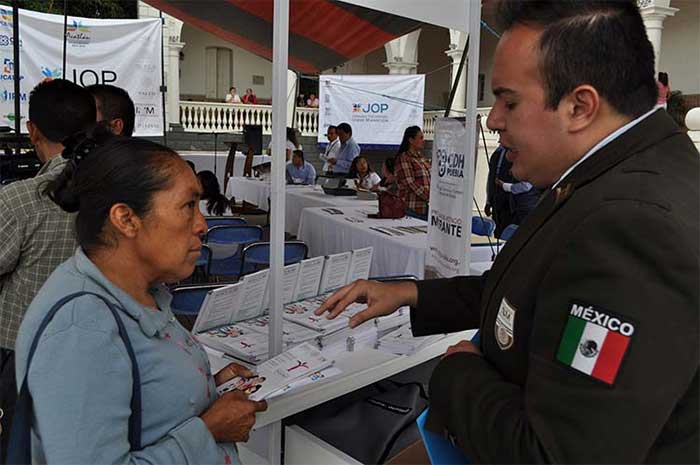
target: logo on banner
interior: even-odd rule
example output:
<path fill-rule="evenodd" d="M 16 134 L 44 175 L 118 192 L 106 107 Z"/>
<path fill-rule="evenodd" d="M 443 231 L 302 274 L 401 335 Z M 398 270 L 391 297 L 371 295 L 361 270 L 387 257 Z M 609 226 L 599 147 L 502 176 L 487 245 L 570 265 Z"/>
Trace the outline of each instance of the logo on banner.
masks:
<path fill-rule="evenodd" d="M 12 59 L 6 58 L 3 60 L 2 74 L 0 74 L 0 79 L 5 81 L 10 80 L 14 81 L 14 63 Z M 19 78 L 21 81 L 25 77 L 21 74 Z"/>
<path fill-rule="evenodd" d="M 462 237 L 462 219 L 458 217 L 452 217 L 433 210 L 430 220 L 432 226 L 436 226 L 438 230 L 448 235 L 460 238 Z"/>
<path fill-rule="evenodd" d="M 56 79 L 60 79 L 62 76 L 62 68 L 53 68 L 53 69 L 46 67 L 42 66 L 41 69 L 42 74 L 44 77 L 42 82 L 50 81 Z"/>
<path fill-rule="evenodd" d="M 85 26 L 79 21 L 73 20 L 71 25 L 68 25 L 66 31 L 66 37 L 68 42 L 74 45 L 81 46 L 85 46 L 89 44 L 91 40 L 90 29 L 89 27 Z"/>
<path fill-rule="evenodd" d="M 136 116 L 145 117 L 158 117 L 156 105 L 151 104 L 147 104 L 135 103 L 135 112 Z"/>
<path fill-rule="evenodd" d="M 441 178 L 446 175 L 454 177 L 464 178 L 464 169 L 465 155 L 458 153 L 449 153 L 444 149 L 437 149 L 438 175 Z"/>
<path fill-rule="evenodd" d="M 361 113 L 380 114 L 385 112 L 389 110 L 389 105 L 386 103 L 378 103 L 368 103 L 364 104 L 360 103 L 354 103 L 352 113 Z"/>
<path fill-rule="evenodd" d="M 12 27 L 13 25 L 13 14 L 11 10 L 0 8 L 0 24 L 1 26 Z"/>
<path fill-rule="evenodd" d="M 12 122 L 14 122 L 16 119 L 15 114 L 13 113 L 9 114 L 4 115 L 6 119 Z M 20 116 L 20 121 L 25 118 L 24 116 Z"/>
<path fill-rule="evenodd" d="M 8 36 L 8 35 L 4 34 L 0 35 L 0 46 L 3 47 L 10 47 L 14 45 L 14 39 L 12 36 Z M 19 42 L 21 48 L 23 44 L 23 43 L 22 39 Z"/>
<path fill-rule="evenodd" d="M 118 77 L 116 71 L 110 70 L 100 70 L 86 69 L 79 71 L 73 68 L 72 81 L 84 87 L 95 84 L 108 84 L 117 81 Z"/>
<path fill-rule="evenodd" d="M 14 101 L 15 99 L 15 95 L 13 91 L 4 90 L 0 92 L 0 99 L 4 102 L 10 101 Z M 25 93 L 20 93 L 20 101 L 22 102 L 26 102 L 27 100 L 27 94 Z"/>

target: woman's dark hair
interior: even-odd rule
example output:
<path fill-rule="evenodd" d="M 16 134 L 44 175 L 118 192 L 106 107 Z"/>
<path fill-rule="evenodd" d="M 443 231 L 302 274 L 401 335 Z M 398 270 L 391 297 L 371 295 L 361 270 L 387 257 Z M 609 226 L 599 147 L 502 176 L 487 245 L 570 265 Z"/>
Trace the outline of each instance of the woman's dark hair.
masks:
<path fill-rule="evenodd" d="M 415 138 L 421 131 L 421 128 L 418 126 L 410 126 L 405 130 L 401 144 L 397 153 L 397 156 L 402 154 L 408 151 L 410 147 L 410 143 L 409 139 Z"/>
<path fill-rule="evenodd" d="M 69 213 L 77 212 L 76 229 L 78 243 L 88 255 L 98 248 L 110 245 L 109 238 L 105 237 L 104 228 L 113 205 L 123 203 L 129 206 L 137 216 L 143 217 L 150 211 L 154 194 L 171 186 L 174 163 L 182 163 L 178 154 L 166 147 L 146 140 L 112 135 L 104 126 L 100 125 L 89 135 L 80 134 L 65 140 L 63 144 L 65 148 L 61 155 L 69 161 L 60 175 L 45 186 L 44 191 L 56 204 Z"/>
<path fill-rule="evenodd" d="M 658 75 L 658 79 L 664 86 L 668 86 L 669 85 L 669 81 L 668 74 L 664 72 L 659 72 Z"/>
<path fill-rule="evenodd" d="M 384 162 L 385 165 L 388 171 L 392 174 L 394 174 L 395 170 L 395 158 L 393 157 L 387 157 Z"/>
<path fill-rule="evenodd" d="M 297 134 L 295 129 L 287 126 L 286 131 L 286 139 L 294 144 L 295 148 L 299 148 L 300 145 L 297 138 Z"/>
<path fill-rule="evenodd" d="M 198 173 L 197 176 L 202 186 L 203 194 L 201 200 L 207 200 L 207 205 L 206 209 L 209 215 L 220 216 L 224 215 L 229 205 L 229 201 L 221 192 L 218 180 L 215 174 L 207 169 Z"/>
<path fill-rule="evenodd" d="M 297 156 L 301 158 L 303 164 L 304 162 L 305 164 L 305 159 L 304 152 L 301 150 L 294 150 L 292 153 L 293 156 Z"/>
<path fill-rule="evenodd" d="M 354 160 L 355 164 L 357 165 L 361 159 L 365 160 L 367 164 L 368 171 L 366 172 L 370 173 L 373 172 L 370 161 L 369 160 L 366 156 L 362 155 L 358 155 Z"/>

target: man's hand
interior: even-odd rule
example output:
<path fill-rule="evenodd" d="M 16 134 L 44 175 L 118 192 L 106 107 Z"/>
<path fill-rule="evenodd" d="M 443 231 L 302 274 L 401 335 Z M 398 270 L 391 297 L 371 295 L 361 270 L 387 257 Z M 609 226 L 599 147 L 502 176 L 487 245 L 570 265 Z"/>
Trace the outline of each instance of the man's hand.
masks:
<path fill-rule="evenodd" d="M 331 158 L 327 159 L 327 161 L 330 166 L 335 166 L 337 162 L 337 159 L 335 158 Z"/>
<path fill-rule="evenodd" d="M 264 401 L 254 401 L 248 400 L 246 395 L 239 391 L 231 391 L 218 398 L 200 417 L 210 431 L 216 442 L 244 442 L 248 440 L 250 431 L 255 423 L 255 413 L 267 410 L 267 403 Z"/>
<path fill-rule="evenodd" d="M 490 204 L 486 204 L 484 208 L 485 215 L 488 217 L 491 217 L 492 215 L 492 208 Z"/>
<path fill-rule="evenodd" d="M 463 340 L 454 345 L 450 346 L 443 357 L 447 357 L 453 354 L 461 352 L 471 353 L 477 355 L 482 356 L 482 354 L 476 345 L 471 342 Z"/>
<path fill-rule="evenodd" d="M 237 376 L 248 378 L 254 376 L 254 373 L 247 368 L 243 366 L 236 363 L 231 363 L 225 367 L 215 374 L 214 379 L 217 387 L 230 380 Z"/>
<path fill-rule="evenodd" d="M 383 283 L 375 281 L 359 280 L 342 288 L 326 300 L 323 305 L 316 310 L 314 314 L 319 315 L 329 311 L 327 318 L 332 319 L 338 316 L 349 305 L 354 302 L 368 303 L 368 308 L 352 317 L 349 322 L 349 326 L 353 328 L 368 320 L 393 313 L 398 308 L 405 305 L 416 306 L 418 298 L 415 282 L 408 281 L 389 283 Z"/>
<path fill-rule="evenodd" d="M 497 178 L 495 179 L 495 183 L 499 188 L 503 188 L 503 186 L 504 182 L 501 180 Z"/>

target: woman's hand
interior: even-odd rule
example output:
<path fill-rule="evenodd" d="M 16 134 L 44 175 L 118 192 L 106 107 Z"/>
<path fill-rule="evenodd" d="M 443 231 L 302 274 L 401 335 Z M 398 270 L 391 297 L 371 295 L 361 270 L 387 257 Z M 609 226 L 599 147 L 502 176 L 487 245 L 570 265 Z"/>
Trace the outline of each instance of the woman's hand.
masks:
<path fill-rule="evenodd" d="M 245 367 L 236 363 L 231 363 L 225 367 L 218 372 L 214 375 L 215 383 L 217 387 L 237 376 L 248 378 L 254 376 L 254 374 L 252 371 Z"/>
<path fill-rule="evenodd" d="M 255 423 L 255 413 L 267 410 L 267 403 L 263 401 L 254 401 L 248 400 L 246 395 L 239 391 L 231 391 L 218 398 L 200 417 L 210 431 L 216 442 L 244 442 L 248 440 L 250 431 Z"/>
<path fill-rule="evenodd" d="M 414 306 L 417 302 L 417 288 L 414 282 L 408 281 L 392 283 L 383 283 L 375 281 L 359 280 L 342 288 L 326 300 L 315 312 L 317 316 L 329 311 L 327 318 L 332 319 L 338 316 L 349 305 L 354 302 L 364 302 L 368 304 L 368 308 L 358 313 L 350 319 L 349 326 L 353 328 L 370 319 L 390 314 L 400 307 L 406 305 Z"/>

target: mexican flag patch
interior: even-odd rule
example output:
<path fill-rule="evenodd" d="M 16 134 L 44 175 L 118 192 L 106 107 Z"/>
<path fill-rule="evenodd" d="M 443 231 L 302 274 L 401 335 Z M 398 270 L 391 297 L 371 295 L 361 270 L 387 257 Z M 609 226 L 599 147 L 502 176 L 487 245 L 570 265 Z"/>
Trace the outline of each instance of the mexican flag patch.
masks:
<path fill-rule="evenodd" d="M 590 306 L 574 303 L 571 307 L 567 322 L 556 357 L 560 362 L 610 385 L 614 384 L 620 366 L 635 330 L 634 325 L 630 322 Z"/>

